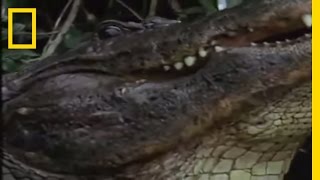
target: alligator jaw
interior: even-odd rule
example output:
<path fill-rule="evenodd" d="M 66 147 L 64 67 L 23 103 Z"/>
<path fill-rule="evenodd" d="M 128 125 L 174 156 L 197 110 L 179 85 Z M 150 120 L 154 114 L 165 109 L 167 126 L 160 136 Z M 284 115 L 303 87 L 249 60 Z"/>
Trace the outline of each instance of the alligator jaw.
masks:
<path fill-rule="evenodd" d="M 247 13 L 251 16 L 255 16 L 258 18 L 247 17 L 245 13 L 242 18 L 234 18 L 241 13 L 239 13 L 233 9 L 231 9 L 232 13 L 227 10 L 223 12 L 225 14 L 207 20 L 207 24 L 214 24 L 221 21 L 221 23 L 217 29 L 221 28 L 224 31 L 218 33 L 214 30 L 210 31 L 204 29 L 208 28 L 206 25 L 198 27 L 198 24 L 191 24 L 189 28 L 203 35 L 200 38 L 194 41 L 201 41 L 202 43 L 194 45 L 189 45 L 193 48 L 198 50 L 189 52 L 181 56 L 173 58 L 172 62 L 163 62 L 156 66 L 150 67 L 143 69 L 132 70 L 129 74 L 130 78 L 128 81 L 150 81 L 157 82 L 166 81 L 194 74 L 195 72 L 199 70 L 207 64 L 206 57 L 209 51 L 219 53 L 231 47 L 248 47 L 253 46 L 280 47 L 286 44 L 294 43 L 295 40 L 305 36 L 310 37 L 312 27 L 311 2 L 309 1 L 300 1 L 299 3 L 295 2 L 283 9 L 279 4 L 280 8 L 274 11 L 269 11 L 259 6 L 256 11 L 252 13 Z M 246 8 L 250 9 L 252 5 L 249 2 L 248 6 L 244 5 L 239 11 L 243 12 Z M 265 6 L 267 5 L 261 2 L 260 6 Z M 248 23 L 243 19 L 251 19 Z M 229 19 L 236 19 L 230 23 Z M 258 10 L 265 10 L 266 12 L 261 12 Z M 281 2 L 285 4 L 287 2 Z"/>
<path fill-rule="evenodd" d="M 290 1 L 272 1 L 268 2 L 264 1 L 259 1 L 255 4 L 249 2 L 233 9 L 229 9 L 201 20 L 200 23 L 187 24 L 187 27 L 182 25 L 171 27 L 171 30 L 176 30 L 179 34 L 171 33 L 169 28 L 168 42 L 163 43 L 165 47 L 161 44 L 151 44 L 157 40 L 149 39 L 145 39 L 146 46 L 153 47 L 160 50 L 174 47 L 171 51 L 175 55 L 162 55 L 160 51 L 160 57 L 165 58 L 159 61 L 156 53 L 154 55 L 156 60 L 149 64 L 145 62 L 140 62 L 136 60 L 137 65 L 127 61 L 128 66 L 133 66 L 130 68 L 126 68 L 127 73 L 134 77 L 133 80 L 138 80 L 143 79 L 159 81 L 166 80 L 190 74 L 192 74 L 206 64 L 204 59 L 208 51 L 213 51 L 220 52 L 226 49 L 226 47 L 253 46 L 260 44 L 268 46 L 280 45 L 285 42 L 293 40 L 301 36 L 307 35 L 311 33 L 311 1 L 306 0 Z M 189 35 L 193 37 L 191 42 L 180 40 Z M 138 63 L 147 65 L 142 68 L 138 68 Z M 176 41 L 183 41 L 179 44 L 171 44 Z M 170 34 L 174 34 L 177 39 L 171 37 Z M 151 37 L 157 35 L 150 32 Z M 142 44 L 136 38 L 137 44 Z M 118 43 L 113 41 L 108 43 L 112 43 L 116 44 Z M 123 69 L 117 69 L 122 73 Z M 143 59 L 146 58 L 142 56 L 139 58 Z M 186 44 L 181 47 L 180 44 Z"/>

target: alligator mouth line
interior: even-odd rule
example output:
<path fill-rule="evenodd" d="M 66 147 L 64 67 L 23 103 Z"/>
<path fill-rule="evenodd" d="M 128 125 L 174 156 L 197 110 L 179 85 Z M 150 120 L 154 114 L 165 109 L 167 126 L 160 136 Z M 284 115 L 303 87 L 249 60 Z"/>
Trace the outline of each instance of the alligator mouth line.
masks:
<path fill-rule="evenodd" d="M 275 45 L 280 43 L 285 42 L 296 39 L 303 36 L 303 35 L 311 33 L 312 23 L 312 14 L 305 14 L 300 17 L 300 19 L 296 19 L 289 21 L 285 23 L 281 22 L 281 20 L 268 21 L 267 24 L 259 26 L 254 28 L 250 27 L 240 28 L 236 31 L 231 31 L 214 38 L 219 42 L 219 44 L 223 46 L 234 47 L 248 46 L 254 43 L 261 44 L 270 43 Z"/>
<path fill-rule="evenodd" d="M 205 57 L 210 53 L 220 53 L 225 51 L 229 48 L 246 47 L 266 48 L 279 47 L 288 45 L 293 44 L 303 38 L 311 38 L 312 26 L 312 19 L 311 14 L 305 14 L 300 19 L 302 26 L 298 24 L 295 28 L 290 27 L 288 31 L 283 28 L 279 30 L 271 30 L 269 26 L 262 28 L 262 27 L 254 29 L 252 28 L 240 28 L 236 31 L 228 32 L 219 35 L 215 37 L 211 41 L 207 46 L 199 48 L 195 55 L 189 55 L 184 57 L 184 59 L 171 64 L 166 64 L 160 67 L 149 69 L 145 71 L 136 71 L 131 74 L 130 75 L 129 79 L 132 79 L 137 82 L 143 82 L 147 81 L 160 82 L 164 81 L 194 74 L 196 72 L 205 66 L 209 60 Z"/>

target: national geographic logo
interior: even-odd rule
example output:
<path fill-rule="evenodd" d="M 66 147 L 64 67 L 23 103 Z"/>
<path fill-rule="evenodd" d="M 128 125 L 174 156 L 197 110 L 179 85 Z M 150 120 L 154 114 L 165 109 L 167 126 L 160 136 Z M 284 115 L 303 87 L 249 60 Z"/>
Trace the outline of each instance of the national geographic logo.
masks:
<path fill-rule="evenodd" d="M 8 8 L 8 49 L 36 49 L 36 8 Z M 31 13 L 32 19 L 32 40 L 31 44 L 13 44 L 13 22 L 14 14 L 16 13 Z"/>

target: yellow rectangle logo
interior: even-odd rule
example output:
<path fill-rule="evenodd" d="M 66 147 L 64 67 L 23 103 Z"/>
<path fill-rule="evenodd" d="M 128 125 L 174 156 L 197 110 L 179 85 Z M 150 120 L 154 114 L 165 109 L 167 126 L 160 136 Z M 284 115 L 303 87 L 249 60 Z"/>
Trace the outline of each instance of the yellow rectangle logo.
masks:
<path fill-rule="evenodd" d="M 320 8 L 320 2 L 317 0 L 313 0 L 312 3 L 312 180 L 316 180 L 320 179 L 320 173 L 319 169 L 320 165 L 320 147 L 319 143 L 320 133 L 320 120 L 319 122 L 320 114 L 320 97 L 319 93 L 320 89 L 320 65 L 319 61 L 320 55 L 319 51 L 320 41 L 320 37 L 319 33 L 320 27 L 319 18 L 320 20 L 320 12 L 316 9 Z"/>
<path fill-rule="evenodd" d="M 36 49 L 36 8 L 8 8 L 8 49 Z M 32 43 L 30 44 L 13 44 L 13 14 L 16 13 L 31 13 L 32 17 Z"/>

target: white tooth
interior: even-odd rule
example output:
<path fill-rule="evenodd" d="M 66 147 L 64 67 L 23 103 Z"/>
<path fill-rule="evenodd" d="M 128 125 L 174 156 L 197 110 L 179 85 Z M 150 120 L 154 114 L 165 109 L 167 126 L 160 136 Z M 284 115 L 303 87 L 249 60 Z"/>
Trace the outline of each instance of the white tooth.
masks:
<path fill-rule="evenodd" d="M 292 42 L 288 39 L 285 39 L 286 42 Z"/>
<path fill-rule="evenodd" d="M 141 80 L 137 80 L 136 83 L 139 84 L 146 82 L 146 79 L 139 79 Z"/>
<path fill-rule="evenodd" d="M 226 49 L 220 46 L 215 46 L 215 50 L 216 52 L 220 52 L 225 50 Z"/>
<path fill-rule="evenodd" d="M 248 30 L 250 32 L 254 32 L 254 29 L 249 27 Z"/>
<path fill-rule="evenodd" d="M 266 46 L 267 46 L 271 45 L 267 42 L 262 43 Z"/>
<path fill-rule="evenodd" d="M 227 32 L 227 35 L 231 37 L 233 37 L 237 35 L 237 33 L 232 31 L 228 31 L 230 32 Z"/>
<path fill-rule="evenodd" d="M 276 44 L 280 45 L 281 43 L 281 41 L 276 41 Z"/>
<path fill-rule="evenodd" d="M 311 27 L 312 25 L 312 15 L 310 14 L 305 14 L 302 16 L 302 20 L 307 27 Z"/>
<path fill-rule="evenodd" d="M 163 66 L 163 69 L 166 71 L 168 71 L 172 68 L 168 65 L 164 65 L 166 66 Z"/>
<path fill-rule="evenodd" d="M 176 62 L 174 65 L 175 69 L 177 70 L 181 70 L 183 68 L 184 64 L 181 62 Z"/>
<path fill-rule="evenodd" d="M 200 57 L 206 57 L 208 53 L 204 48 L 199 48 L 199 49 L 198 53 Z"/>
<path fill-rule="evenodd" d="M 127 92 L 127 89 L 125 88 L 121 88 L 120 90 L 121 94 L 123 94 Z"/>
<path fill-rule="evenodd" d="M 17 109 L 17 112 L 22 115 L 26 115 L 30 113 L 32 111 L 28 108 L 24 107 Z"/>
<path fill-rule="evenodd" d="M 194 56 L 189 56 L 184 59 L 184 63 L 188 66 L 189 66 L 189 67 L 194 65 L 196 61 L 196 57 Z"/>
<path fill-rule="evenodd" d="M 257 46 L 257 44 L 253 42 L 249 43 L 252 45 L 250 46 Z"/>
<path fill-rule="evenodd" d="M 87 48 L 86 52 L 87 50 L 87 53 L 90 53 L 94 51 L 93 47 L 88 47 L 90 48 Z"/>
<path fill-rule="evenodd" d="M 213 46 L 217 44 L 217 41 L 216 40 L 212 40 L 210 44 Z"/>
<path fill-rule="evenodd" d="M 306 37 L 310 38 L 311 36 L 311 34 L 305 34 L 305 38 Z"/>

